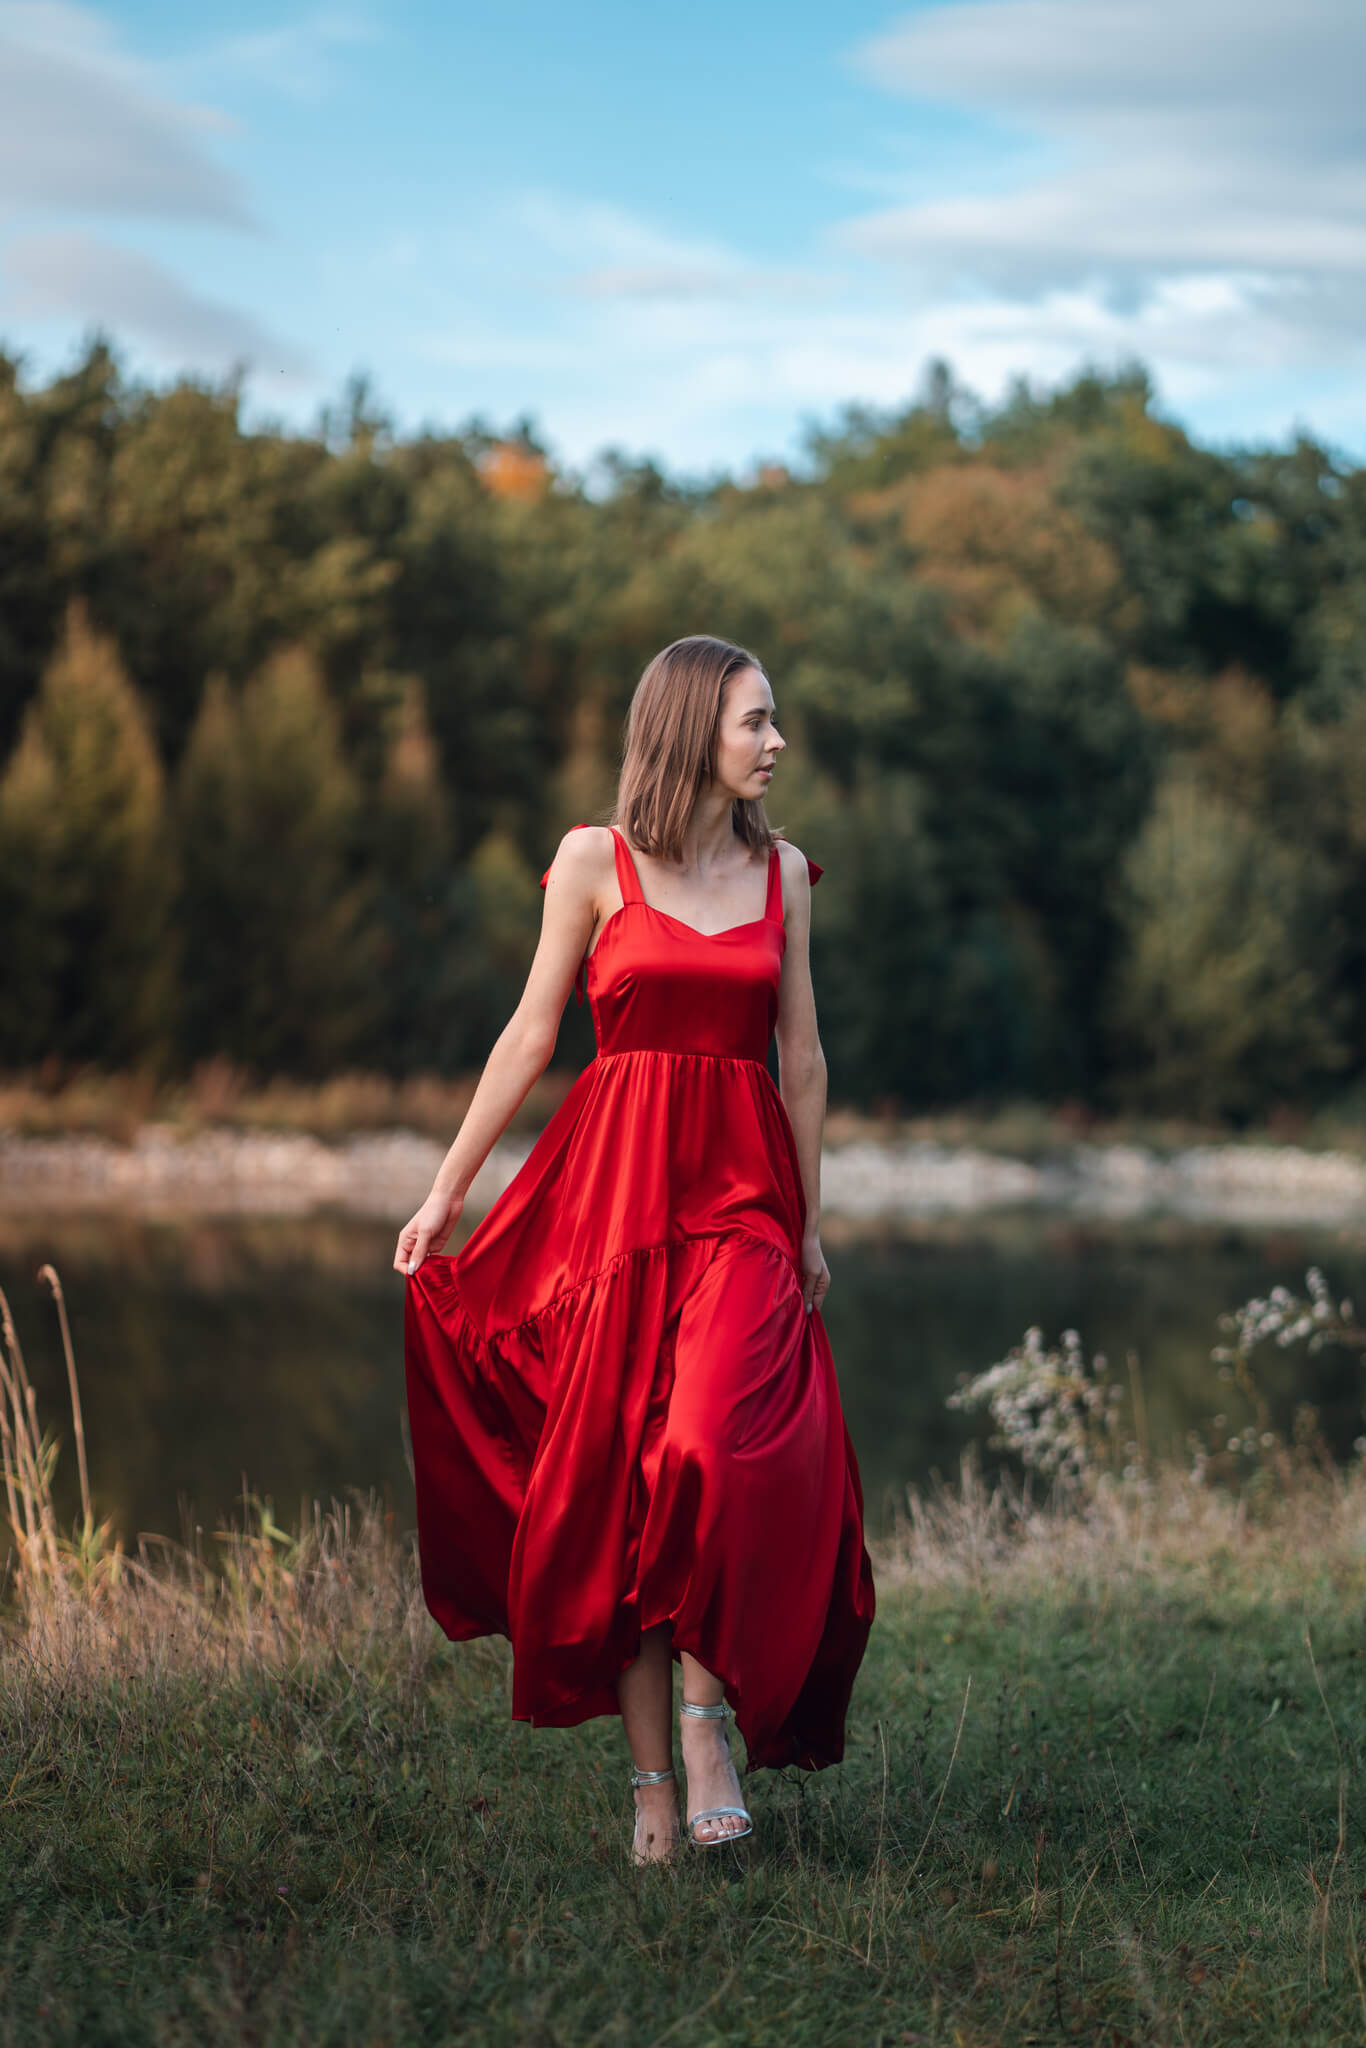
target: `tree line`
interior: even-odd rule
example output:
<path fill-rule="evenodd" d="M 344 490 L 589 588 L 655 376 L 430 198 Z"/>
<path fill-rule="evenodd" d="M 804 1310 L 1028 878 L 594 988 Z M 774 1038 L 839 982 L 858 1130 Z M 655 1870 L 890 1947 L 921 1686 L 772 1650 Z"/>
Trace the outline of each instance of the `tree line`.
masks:
<path fill-rule="evenodd" d="M 683 632 L 714 631 L 752 647 L 769 670 L 788 749 L 769 814 L 827 870 L 813 901 L 813 962 L 833 1100 L 904 1108 L 1021 1098 L 1244 1120 L 1282 1104 L 1344 1099 L 1366 1073 L 1366 473 L 1302 436 L 1289 449 L 1204 449 L 1159 413 L 1141 367 L 983 406 L 937 364 L 913 403 L 885 414 L 854 407 L 808 436 L 802 469 L 689 481 L 608 450 L 585 476 L 555 468 L 529 426 L 398 435 L 361 380 L 309 434 L 247 423 L 237 382 L 140 387 L 97 340 L 70 373 L 30 386 L 13 356 L 0 361 L 0 1066 L 184 1071 L 220 1055 L 264 1075 L 465 1070 L 479 1065 L 519 993 L 540 921 L 538 878 L 564 829 L 611 803 L 626 703 L 648 657 Z M 571 1001 L 559 1056 L 585 1058 L 592 1034 Z"/>

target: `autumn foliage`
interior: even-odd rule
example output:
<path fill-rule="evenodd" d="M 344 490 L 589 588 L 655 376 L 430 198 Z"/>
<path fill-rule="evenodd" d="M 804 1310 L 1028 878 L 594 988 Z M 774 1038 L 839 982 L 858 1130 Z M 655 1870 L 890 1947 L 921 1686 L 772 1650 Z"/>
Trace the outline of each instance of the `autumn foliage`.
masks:
<path fill-rule="evenodd" d="M 682 632 L 716 630 L 754 647 L 768 665 L 789 750 L 768 801 L 772 818 L 827 869 L 814 905 L 813 955 L 833 1097 L 867 1106 L 1033 1097 L 1242 1119 L 1366 1085 L 1366 476 L 1305 439 L 1284 450 L 1205 451 L 1159 414 L 1140 370 L 984 408 L 941 367 L 900 412 L 850 411 L 809 438 L 804 459 L 698 485 L 608 452 L 587 480 L 558 467 L 529 428 L 397 435 L 361 382 L 305 436 L 250 425 L 235 386 L 140 389 L 95 345 L 70 374 L 31 388 L 0 360 L 0 1067 L 188 1069 L 220 1057 L 261 1074 L 455 1072 L 478 1066 L 517 998 L 542 912 L 536 880 L 567 825 L 607 812 L 630 691 L 650 654 Z M 572 1064 L 592 1051 L 587 1015 L 569 1006 L 558 1056 Z"/>

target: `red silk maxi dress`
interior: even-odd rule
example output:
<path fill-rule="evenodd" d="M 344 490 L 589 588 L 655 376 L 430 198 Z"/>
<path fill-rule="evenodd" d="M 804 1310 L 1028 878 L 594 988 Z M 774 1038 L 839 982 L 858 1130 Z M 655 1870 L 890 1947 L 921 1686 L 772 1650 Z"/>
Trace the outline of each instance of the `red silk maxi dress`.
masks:
<path fill-rule="evenodd" d="M 771 851 L 764 917 L 708 936 L 646 903 L 626 840 L 612 828 L 623 906 L 607 920 L 583 970 L 598 1046 L 513 1180 L 453 1256 L 429 1255 L 406 1283 L 405 1358 L 424 1598 L 449 1639 L 504 1633 L 513 1643 L 513 1718 L 564 1727 L 619 1710 L 614 1681 L 638 1653 L 641 1631 L 668 1620 L 675 1643 L 723 1680 L 752 1768 L 833 1765 L 843 1754 L 846 1710 L 875 1609 L 859 1482 L 821 1311 L 804 1309 L 800 1255 L 806 1207 L 791 1124 L 767 1066 L 786 940 L 778 849 Z"/>

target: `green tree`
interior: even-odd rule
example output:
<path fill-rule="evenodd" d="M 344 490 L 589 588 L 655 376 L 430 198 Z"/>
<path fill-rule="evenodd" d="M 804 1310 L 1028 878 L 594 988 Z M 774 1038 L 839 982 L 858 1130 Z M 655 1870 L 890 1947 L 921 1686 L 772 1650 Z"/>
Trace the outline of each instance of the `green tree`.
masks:
<path fill-rule="evenodd" d="M 420 682 L 411 677 L 389 687 L 383 769 L 365 811 L 365 865 L 375 876 L 384 1010 L 377 1029 L 378 1061 L 392 1073 L 456 1070 L 480 1063 L 503 1020 L 490 1018 L 476 876 L 470 865 L 453 859 L 454 823 Z"/>
<path fill-rule="evenodd" d="M 1330 878 L 1313 856 L 1280 839 L 1207 786 L 1189 763 L 1173 765 L 1126 865 L 1122 888 L 1127 947 L 1107 1005 L 1125 1101 L 1147 1109 L 1198 1118 L 1247 1118 L 1269 1103 L 1300 1101 L 1347 1063 L 1344 1006 L 1334 990 L 1341 934 L 1332 915 Z"/>
<path fill-rule="evenodd" d="M 371 883 L 353 874 L 359 792 L 341 753 L 337 718 L 312 657 L 296 650 L 273 657 L 238 695 L 220 678 L 209 684 L 187 748 L 176 791 L 184 882 L 181 907 L 186 953 L 185 1051 L 192 1060 L 221 1053 L 261 1070 L 321 1074 L 344 1062 L 380 1056 L 374 1033 L 383 1013 Z"/>
<path fill-rule="evenodd" d="M 0 741 L 9 835 L 0 898 L 10 969 L 0 1055 L 141 1058 L 177 1032 L 182 1059 L 213 1049 L 310 1072 L 359 1058 L 398 1070 L 478 1062 L 520 987 L 540 908 L 533 882 L 566 825 L 601 812 L 616 780 L 621 719 L 644 662 L 666 641 L 702 629 L 750 643 L 770 669 L 790 753 L 770 801 L 829 871 L 812 912 L 834 1099 L 947 1101 L 973 1094 L 1144 1092 L 1151 1050 L 1135 988 L 1153 975 L 1147 907 L 1117 881 L 1163 765 L 1209 794 L 1171 876 L 1188 852 L 1201 896 L 1236 898 L 1232 870 L 1266 859 L 1274 903 L 1307 904 L 1327 938 L 1311 964 L 1315 1003 L 1350 1045 L 1351 1076 L 1366 1076 L 1360 711 L 1366 700 L 1366 473 L 1301 436 L 1290 449 L 1201 449 L 1160 413 L 1140 365 L 983 407 L 938 363 L 902 411 L 853 410 L 809 438 L 806 468 L 688 482 L 608 449 L 582 476 L 553 468 L 527 423 L 401 437 L 361 378 L 312 434 L 245 424 L 238 381 L 138 385 L 98 338 L 69 373 L 40 385 L 0 354 Z M 141 708 L 106 751 L 121 798 L 98 794 L 80 736 L 49 739 L 38 693 L 76 599 L 118 655 Z M 93 817 L 135 816 L 153 842 L 161 754 L 188 863 L 174 921 L 192 955 L 181 1022 L 172 1005 L 175 949 L 150 879 L 92 829 Z M 1275 1057 L 1228 1041 L 1209 1100 L 1269 1103 L 1287 1084 Z M 1214 978 L 1193 947 L 1189 1001 L 1210 1044 L 1222 989 L 1236 1024 L 1249 962 Z M 1290 908 L 1254 926 L 1261 957 L 1303 967 Z M 150 933 L 155 998 L 130 997 L 131 956 Z M 560 1057 L 577 1058 L 588 1018 L 574 1006 Z M 1310 1047 L 1309 1070 L 1326 1089 L 1338 1069 Z M 1283 1022 L 1266 1043 L 1311 1042 Z"/>
<path fill-rule="evenodd" d="M 525 535 L 539 533 L 542 521 L 535 506 L 496 503 L 484 488 L 467 451 L 458 440 L 421 439 L 396 458 L 409 497 L 406 524 L 394 544 L 398 572 L 389 599 L 389 660 L 396 671 L 422 677 L 430 723 L 440 751 L 444 783 L 454 799 L 461 856 L 467 856 L 508 801 L 521 806 L 526 819 L 535 814 L 537 794 L 553 765 L 556 717 L 565 707 L 549 705 L 549 715 L 537 716 L 537 701 L 549 680 L 544 667 L 519 658 L 544 599 L 525 591 L 520 603 L 510 595 L 509 584 L 527 571 L 518 567 L 519 551 L 541 552 Z"/>
<path fill-rule="evenodd" d="M 170 918 L 175 876 L 162 773 L 145 711 L 109 638 L 93 631 L 81 606 L 72 605 L 58 651 L 47 665 L 0 786 L 0 915 L 5 969 L 0 997 L 0 1055 L 15 1065 L 54 1055 L 64 1060 L 117 1068 L 166 1059 L 174 1040 L 175 953 Z"/>
<path fill-rule="evenodd" d="M 1328 721 L 1309 717 L 1302 704 L 1294 705 L 1284 723 L 1278 760 L 1281 786 L 1277 791 L 1278 816 L 1284 819 L 1285 831 L 1313 852 L 1332 889 L 1332 928 L 1342 936 L 1335 984 L 1350 1019 L 1348 1034 L 1354 1072 L 1366 1071 L 1366 921 L 1361 912 L 1366 900 L 1366 691 L 1350 699 L 1340 717 Z"/>
<path fill-rule="evenodd" d="M 0 751 L 8 752 L 17 735 L 20 718 L 63 634 L 70 602 L 84 598 L 100 625 L 110 626 L 101 600 L 112 579 L 108 476 L 123 425 L 121 381 L 108 343 L 97 336 L 72 371 L 37 389 L 24 390 L 17 359 L 0 355 Z M 145 690 L 144 676 L 135 661 L 126 664 Z"/>

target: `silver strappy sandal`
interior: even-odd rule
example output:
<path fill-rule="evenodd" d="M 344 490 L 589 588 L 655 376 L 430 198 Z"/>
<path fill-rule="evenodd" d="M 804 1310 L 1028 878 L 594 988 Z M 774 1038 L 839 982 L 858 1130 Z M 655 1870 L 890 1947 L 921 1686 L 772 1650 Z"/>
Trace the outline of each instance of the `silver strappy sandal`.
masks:
<path fill-rule="evenodd" d="M 673 1766 L 661 1771 L 643 1771 L 633 1768 L 629 1778 L 633 1789 L 639 1786 L 662 1783 L 675 1778 L 676 1774 Z M 636 1839 L 633 1833 L 632 1852 L 636 1865 L 642 1867 L 656 1861 L 666 1861 L 668 1858 L 653 1858 L 641 1856 L 636 1847 Z M 638 1807 L 636 1813 L 637 1829 L 640 1815 Z"/>
<path fill-rule="evenodd" d="M 719 1846 L 740 1840 L 753 1831 L 752 1817 L 744 1807 L 723 1806 L 701 1811 L 686 1821 L 688 1841 L 700 1848 Z M 694 1704 L 683 1700 L 680 1705 L 680 1712 L 696 1717 L 724 1720 L 732 1711 L 726 1701 L 711 1706 Z M 705 1839 L 699 1838 L 695 1831 L 699 1824 L 729 1817 L 741 1819 L 746 1823 L 744 1827 Z"/>

